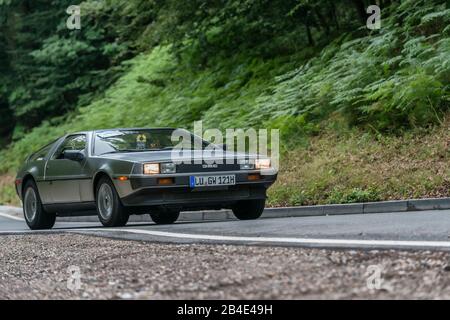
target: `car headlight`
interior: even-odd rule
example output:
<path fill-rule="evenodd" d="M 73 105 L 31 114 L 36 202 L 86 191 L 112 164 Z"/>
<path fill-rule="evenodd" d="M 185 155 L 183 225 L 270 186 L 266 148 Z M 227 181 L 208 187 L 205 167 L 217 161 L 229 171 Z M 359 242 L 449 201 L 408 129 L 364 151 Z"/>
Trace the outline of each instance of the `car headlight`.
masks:
<path fill-rule="evenodd" d="M 148 164 L 144 164 L 144 174 L 148 175 L 152 175 L 159 174 L 160 172 L 160 167 L 159 163 L 150 163 Z"/>
<path fill-rule="evenodd" d="M 165 174 L 169 174 L 176 173 L 176 164 L 172 163 L 150 163 L 148 164 L 144 164 L 144 174 L 148 175 Z"/>
<path fill-rule="evenodd" d="M 161 163 L 160 165 L 160 169 L 162 174 L 172 174 L 176 173 L 176 164 L 172 163 Z"/>
<path fill-rule="evenodd" d="M 240 165 L 240 169 L 243 170 L 254 170 L 255 168 L 255 164 L 253 160 L 245 159 L 241 159 L 243 160 L 239 160 L 238 163 Z"/>
<path fill-rule="evenodd" d="M 271 165 L 271 160 L 269 159 L 258 159 L 255 161 L 255 165 L 256 169 L 260 170 L 263 169 L 270 169 Z"/>

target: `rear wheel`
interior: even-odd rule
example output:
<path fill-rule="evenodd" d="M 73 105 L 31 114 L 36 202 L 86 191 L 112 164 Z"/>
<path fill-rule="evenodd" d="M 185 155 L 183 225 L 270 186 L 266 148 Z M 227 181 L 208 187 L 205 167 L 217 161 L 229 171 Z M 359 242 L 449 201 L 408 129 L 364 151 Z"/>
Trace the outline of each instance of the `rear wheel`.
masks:
<path fill-rule="evenodd" d="M 265 199 L 261 199 L 259 200 L 251 200 L 239 201 L 232 209 L 235 216 L 240 220 L 252 220 L 260 218 L 264 210 L 265 206 Z"/>
<path fill-rule="evenodd" d="M 179 211 L 162 211 L 160 212 L 154 212 L 150 213 L 150 215 L 153 221 L 157 224 L 171 224 L 175 222 L 179 217 L 180 213 Z"/>
<path fill-rule="evenodd" d="M 128 222 L 129 216 L 121 202 L 113 184 L 110 179 L 106 177 L 102 177 L 98 183 L 96 189 L 96 203 L 98 216 L 101 223 L 106 227 L 115 227 L 124 226 Z"/>
<path fill-rule="evenodd" d="M 26 183 L 24 187 L 23 198 L 23 207 L 25 220 L 30 229 L 35 230 L 50 229 L 54 226 L 56 218 L 56 214 L 49 213 L 44 210 L 39 194 L 37 187 L 34 181 L 31 180 Z"/>

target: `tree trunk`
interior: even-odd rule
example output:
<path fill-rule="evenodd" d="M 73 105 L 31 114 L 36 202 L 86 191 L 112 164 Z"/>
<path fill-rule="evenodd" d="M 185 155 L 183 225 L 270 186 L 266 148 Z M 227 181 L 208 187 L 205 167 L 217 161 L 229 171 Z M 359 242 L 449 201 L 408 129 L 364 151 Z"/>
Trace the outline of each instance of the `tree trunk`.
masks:
<path fill-rule="evenodd" d="M 333 1 L 335 0 L 332 0 L 328 2 L 329 4 L 329 11 L 331 15 L 336 28 L 338 31 L 340 28 L 340 26 L 337 13 L 337 9 Z"/>
<path fill-rule="evenodd" d="M 314 10 L 320 25 L 325 29 L 326 35 L 329 35 L 330 33 L 330 27 L 328 22 L 324 16 L 321 12 L 319 8 L 317 8 Z"/>
<path fill-rule="evenodd" d="M 310 46 L 315 46 L 315 42 L 313 37 L 312 35 L 310 23 L 308 16 L 305 20 L 305 24 L 308 40 Z"/>
<path fill-rule="evenodd" d="M 352 0 L 352 2 L 357 12 L 358 16 L 360 20 L 363 24 L 366 24 L 367 20 L 367 17 L 366 8 L 363 0 Z"/>

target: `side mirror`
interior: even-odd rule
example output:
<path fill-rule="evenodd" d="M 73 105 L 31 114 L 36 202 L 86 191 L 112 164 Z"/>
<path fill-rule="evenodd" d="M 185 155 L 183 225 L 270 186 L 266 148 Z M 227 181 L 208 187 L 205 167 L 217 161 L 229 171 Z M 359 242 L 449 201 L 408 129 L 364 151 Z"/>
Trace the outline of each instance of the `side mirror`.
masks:
<path fill-rule="evenodd" d="M 221 149 L 225 151 L 227 151 L 228 147 L 226 144 L 220 144 L 216 145 L 217 147 L 217 149 Z"/>
<path fill-rule="evenodd" d="M 63 159 L 64 159 L 81 162 L 82 161 L 85 159 L 85 156 L 83 152 L 76 150 L 65 150 L 63 154 Z"/>

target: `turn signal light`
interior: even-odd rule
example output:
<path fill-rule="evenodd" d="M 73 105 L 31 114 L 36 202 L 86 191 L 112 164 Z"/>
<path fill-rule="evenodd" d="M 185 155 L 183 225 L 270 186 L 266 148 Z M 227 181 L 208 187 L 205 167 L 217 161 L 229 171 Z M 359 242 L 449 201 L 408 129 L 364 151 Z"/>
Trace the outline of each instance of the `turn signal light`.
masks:
<path fill-rule="evenodd" d="M 170 185 L 174 184 L 174 179 L 172 178 L 160 178 L 156 180 L 159 185 Z"/>
<path fill-rule="evenodd" d="M 248 175 L 248 179 L 249 181 L 253 181 L 260 180 L 261 179 L 261 175 L 259 174 L 250 174 Z"/>
<path fill-rule="evenodd" d="M 120 181 L 127 181 L 128 179 L 128 177 L 126 176 L 119 176 L 117 179 Z"/>

